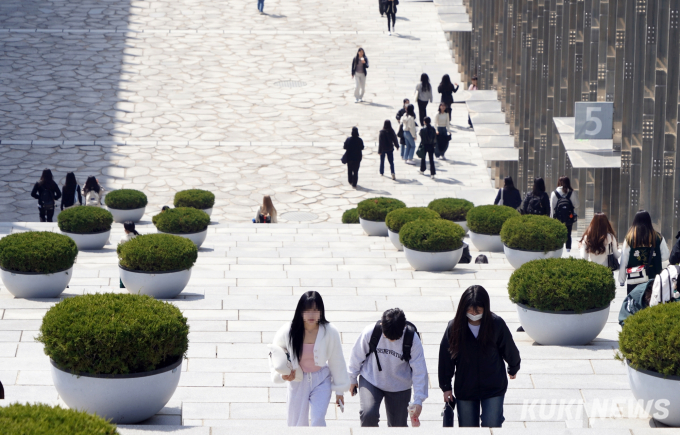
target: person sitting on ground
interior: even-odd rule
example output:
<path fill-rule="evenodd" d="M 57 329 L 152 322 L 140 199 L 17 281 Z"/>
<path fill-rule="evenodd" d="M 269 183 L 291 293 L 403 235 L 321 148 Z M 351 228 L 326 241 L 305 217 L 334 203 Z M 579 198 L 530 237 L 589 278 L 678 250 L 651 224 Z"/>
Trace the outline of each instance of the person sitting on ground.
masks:
<path fill-rule="evenodd" d="M 277 212 L 269 195 L 265 195 L 263 198 L 263 204 L 257 209 L 256 218 L 252 221 L 255 223 L 278 223 L 277 216 Z"/>
<path fill-rule="evenodd" d="M 31 193 L 32 197 L 38 200 L 39 216 L 40 222 L 52 222 L 55 208 L 55 203 L 61 196 L 61 192 L 56 182 L 54 182 L 52 173 L 50 169 L 44 169 L 40 179 L 34 186 Z"/>
<path fill-rule="evenodd" d="M 521 196 L 519 190 L 515 188 L 514 183 L 512 177 L 504 177 L 504 187 L 499 189 L 496 197 L 494 201 L 494 205 L 502 205 L 516 209 L 520 206 L 522 201 Z"/>
<path fill-rule="evenodd" d="M 61 210 L 67 209 L 76 205 L 82 205 L 83 201 L 82 200 L 81 186 L 77 184 L 76 178 L 73 172 L 68 172 L 66 176 L 65 182 L 62 188 L 62 192 L 63 194 L 61 202 Z"/>
<path fill-rule="evenodd" d="M 94 206 L 101 207 L 101 200 L 104 195 L 104 188 L 99 184 L 97 179 L 93 176 L 89 176 L 87 180 L 83 189 L 83 193 L 85 197 L 85 206 Z"/>
<path fill-rule="evenodd" d="M 650 281 L 636 285 L 633 289 L 626 297 L 623 301 L 619 314 L 618 320 L 620 325 L 623 326 L 626 319 L 631 315 L 645 308 L 649 307 L 654 281 L 655 280 L 650 280 Z"/>

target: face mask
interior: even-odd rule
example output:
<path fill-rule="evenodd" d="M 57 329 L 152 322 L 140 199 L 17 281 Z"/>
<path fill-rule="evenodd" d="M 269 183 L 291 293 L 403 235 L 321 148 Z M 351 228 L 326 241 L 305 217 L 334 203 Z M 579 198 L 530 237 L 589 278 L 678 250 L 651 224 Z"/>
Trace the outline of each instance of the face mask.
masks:
<path fill-rule="evenodd" d="M 481 320 L 482 316 L 483 318 L 483 313 L 475 315 L 468 313 L 467 314 L 468 319 L 473 320 L 471 321 L 476 321 Z"/>
<path fill-rule="evenodd" d="M 318 323 L 320 319 L 320 312 L 316 311 L 305 311 L 307 312 L 303 312 L 303 318 L 305 322 L 316 323 Z"/>

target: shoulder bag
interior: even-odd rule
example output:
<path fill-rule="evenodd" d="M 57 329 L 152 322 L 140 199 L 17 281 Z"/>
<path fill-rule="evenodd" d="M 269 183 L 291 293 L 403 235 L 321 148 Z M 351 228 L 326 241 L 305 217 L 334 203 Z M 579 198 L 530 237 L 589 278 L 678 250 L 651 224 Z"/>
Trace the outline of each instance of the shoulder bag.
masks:
<path fill-rule="evenodd" d="M 501 196 L 498 205 L 503 205 L 503 190 L 505 189 L 501 188 L 500 191 Z"/>
<path fill-rule="evenodd" d="M 615 271 L 619 269 L 620 267 L 619 261 L 616 257 L 613 252 L 613 245 L 610 241 L 610 243 L 608 246 L 608 250 L 609 252 L 607 256 L 607 265 L 610 270 Z"/>

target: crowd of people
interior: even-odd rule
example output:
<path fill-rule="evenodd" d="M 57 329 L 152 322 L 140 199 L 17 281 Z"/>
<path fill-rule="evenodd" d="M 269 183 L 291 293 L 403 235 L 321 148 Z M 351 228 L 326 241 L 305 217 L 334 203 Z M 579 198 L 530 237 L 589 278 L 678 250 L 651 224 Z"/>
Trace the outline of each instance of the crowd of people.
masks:
<path fill-rule="evenodd" d="M 60 210 L 64 210 L 77 205 L 96 206 L 102 206 L 101 200 L 104 195 L 104 189 L 99 183 L 97 179 L 93 176 L 87 178 L 85 185 L 82 189 L 76 180 L 75 174 L 69 171 L 66 175 L 64 184 L 61 189 L 53 179 L 53 175 L 50 169 L 44 169 L 38 182 L 36 182 L 31 192 L 31 196 L 38 200 L 38 209 L 40 222 L 52 222 L 58 199 L 61 199 Z"/>

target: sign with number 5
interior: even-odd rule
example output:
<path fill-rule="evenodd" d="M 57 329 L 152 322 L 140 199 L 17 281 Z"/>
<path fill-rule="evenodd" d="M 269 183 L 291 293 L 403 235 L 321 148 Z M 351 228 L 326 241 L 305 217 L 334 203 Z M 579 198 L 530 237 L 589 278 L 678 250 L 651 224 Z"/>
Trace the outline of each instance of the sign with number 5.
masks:
<path fill-rule="evenodd" d="M 613 102 L 577 102 L 575 105 L 575 139 L 612 139 Z"/>

